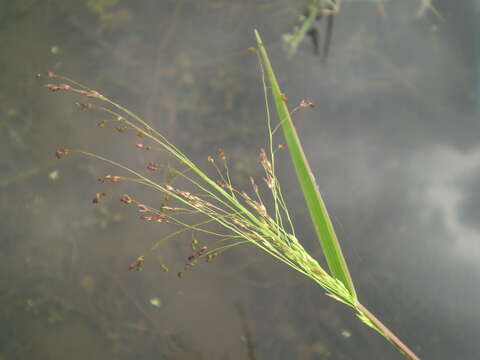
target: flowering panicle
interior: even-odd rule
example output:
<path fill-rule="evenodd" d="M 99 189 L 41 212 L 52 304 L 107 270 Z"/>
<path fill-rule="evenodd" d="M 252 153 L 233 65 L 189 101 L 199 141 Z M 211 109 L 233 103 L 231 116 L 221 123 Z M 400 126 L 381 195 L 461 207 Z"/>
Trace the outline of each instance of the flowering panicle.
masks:
<path fill-rule="evenodd" d="M 121 180 L 133 182 L 161 192 L 163 197 L 159 206 L 148 205 L 125 194 L 120 197 L 121 202 L 135 208 L 141 219 L 148 222 L 167 223 L 181 228 L 153 244 L 147 253 L 156 249 L 162 242 L 187 231 L 192 233 L 192 253 L 187 257 L 182 270 L 177 272 L 177 277 L 182 277 L 186 271 L 198 265 L 202 257 L 208 263 L 226 250 L 242 244 L 252 244 L 321 285 L 331 297 L 353 308 L 361 320 L 385 336 L 403 350 L 407 348 L 394 336 L 387 336 L 389 330 L 364 308 L 357 300 L 353 286 L 347 281 L 343 282 L 327 273 L 303 247 L 296 237 L 292 222 L 275 173 L 275 153 L 285 145 L 274 146 L 273 136 L 278 128 L 285 124 L 282 119 L 274 128 L 271 123 L 270 112 L 266 111 L 269 135 L 268 152 L 262 148 L 259 155 L 260 163 L 265 173 L 263 180 L 273 200 L 273 205 L 267 209 L 261 197 L 261 192 L 253 177 L 249 179 L 255 197 L 251 197 L 246 191 L 236 189 L 231 180 L 225 150 L 220 147 L 216 158 L 222 163 L 218 167 L 215 158 L 208 155 L 207 160 L 214 168 L 219 178 L 213 180 L 166 138 L 137 115 L 96 91 L 88 88 L 68 78 L 49 72 L 46 76 L 59 82 L 45 84 L 44 87 L 55 93 L 69 92 L 83 96 L 88 101 L 75 103 L 76 107 L 83 110 L 96 110 L 108 115 L 109 119 L 100 121 L 97 126 L 104 127 L 110 122 L 114 122 L 119 133 L 135 133 L 137 138 L 135 148 L 145 150 L 156 149 L 169 155 L 165 184 L 161 185 L 154 180 L 161 166 L 156 161 L 148 161 L 148 165 L 137 171 L 114 161 L 85 151 L 61 148 L 54 154 L 59 159 L 74 151 L 103 161 L 128 173 L 133 177 L 106 175 L 97 179 L 102 183 L 115 183 Z M 263 67 L 265 63 L 279 114 L 283 114 L 291 125 L 286 104 L 290 100 L 279 88 L 257 31 L 256 35 L 261 54 L 260 66 L 266 103 L 268 111 L 267 87 Z M 191 191 L 178 189 L 171 184 L 177 175 L 191 184 Z M 213 243 L 210 251 L 205 244 L 198 249 L 195 234 L 202 234 L 209 237 Z M 146 253 L 127 266 L 129 270 L 143 271 Z M 303 108 L 313 108 L 316 104 L 304 98 L 293 110 L 291 114 Z M 202 215 L 205 220 L 194 223 L 184 220 L 185 215 Z M 106 192 L 98 192 L 92 202 L 97 203 L 106 196 Z M 180 169 L 169 166 L 172 158 Z M 220 225 L 221 229 L 211 228 L 211 224 Z M 161 268 L 168 272 L 168 267 L 162 263 Z M 292 137 L 287 137 L 288 142 L 292 145 Z M 412 360 L 417 360 L 417 356 L 411 356 Z M 170 202 L 181 204 L 172 206 Z M 335 267 L 329 266 L 336 273 Z"/>
<path fill-rule="evenodd" d="M 65 77 L 50 73 L 47 77 L 63 81 L 59 84 L 48 84 L 44 86 L 54 92 L 67 91 L 79 94 L 104 105 L 88 102 L 75 103 L 77 107 L 84 110 L 97 110 L 110 115 L 112 120 L 102 120 L 98 125 L 103 126 L 112 121 L 119 125 L 115 128 L 122 133 L 132 129 L 141 140 L 135 141 L 135 148 L 143 150 L 160 150 L 177 160 L 184 169 L 180 170 L 167 166 L 167 183 L 160 185 L 148 176 L 164 167 L 155 161 L 148 161 L 143 172 L 137 172 L 115 162 L 90 153 L 77 151 L 109 163 L 133 174 L 132 178 L 108 174 L 97 179 L 102 183 L 108 182 L 115 183 L 121 180 L 135 182 L 163 192 L 163 203 L 158 206 L 147 205 L 126 194 L 119 197 L 122 203 L 134 206 L 141 219 L 148 222 L 169 223 L 181 228 L 172 234 L 179 234 L 184 231 L 204 234 L 210 237 L 215 245 L 208 252 L 206 245 L 200 248 L 192 241 L 193 254 L 188 257 L 183 270 L 176 275 L 182 276 L 186 270 L 198 264 L 198 259 L 204 257 L 206 262 L 212 261 L 219 253 L 238 245 L 251 243 L 303 273 L 325 283 L 329 279 L 317 262 L 308 254 L 295 237 L 286 206 L 283 200 L 275 173 L 273 159 L 275 151 L 284 147 L 280 145 L 274 150 L 272 146 L 270 155 L 262 148 L 259 154 L 259 161 L 265 173 L 263 180 L 274 201 L 274 207 L 271 215 L 262 200 L 260 188 L 253 177 L 249 178 L 253 196 L 242 190 L 238 190 L 231 182 L 226 152 L 223 148 L 218 148 L 216 157 L 208 156 L 206 160 L 214 168 L 218 178 L 213 180 L 201 170 L 185 155 L 157 131 L 136 115 L 94 90 L 89 89 Z M 191 183 L 195 190 L 184 190 L 173 186 L 172 181 L 177 175 Z M 206 216 L 206 220 L 192 224 L 185 221 L 184 216 L 194 214 Z M 142 254 L 134 263 L 130 264 L 129 269 L 141 270 L 146 257 Z M 296 109 L 315 106 L 312 102 L 303 99 Z M 68 154 L 69 150 L 61 147 L 55 154 L 59 158 Z M 220 224 L 225 231 L 214 231 L 208 226 L 213 223 Z M 106 194 L 102 192 L 95 194 L 94 202 L 98 203 Z M 163 239 L 153 245 L 151 250 L 156 249 Z M 182 204 L 181 206 L 166 204 L 172 201 Z M 290 224 L 291 231 L 286 230 L 284 222 Z M 284 94 L 284 101 L 289 101 Z M 222 164 L 217 166 L 217 160 Z"/>

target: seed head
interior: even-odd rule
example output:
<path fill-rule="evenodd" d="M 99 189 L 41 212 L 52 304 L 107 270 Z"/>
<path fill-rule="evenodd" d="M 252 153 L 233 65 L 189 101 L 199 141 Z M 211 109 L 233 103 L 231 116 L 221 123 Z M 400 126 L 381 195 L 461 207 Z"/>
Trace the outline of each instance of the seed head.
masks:
<path fill-rule="evenodd" d="M 74 104 L 77 108 L 84 109 L 90 109 L 94 106 L 92 104 L 88 103 L 81 103 L 77 102 Z"/>
<path fill-rule="evenodd" d="M 93 90 L 89 92 L 86 92 L 85 95 L 89 98 L 100 98 L 101 96 L 102 95 L 97 92 L 98 91 Z"/>
<path fill-rule="evenodd" d="M 266 172 L 271 174 L 273 173 L 272 166 L 269 160 L 268 160 L 266 152 L 264 148 L 261 148 L 260 151 L 260 159 L 261 163 L 265 170 Z"/>
<path fill-rule="evenodd" d="M 214 258 L 218 256 L 220 254 L 217 252 L 213 252 L 215 253 L 211 253 L 206 256 L 206 262 L 211 262 Z"/>
<path fill-rule="evenodd" d="M 45 84 L 44 87 L 52 91 L 53 92 L 55 92 L 60 90 L 62 89 L 58 86 L 53 84 Z"/>
<path fill-rule="evenodd" d="M 120 181 L 120 177 L 118 176 L 114 176 L 109 174 L 102 177 L 99 177 L 98 180 L 99 182 L 104 183 L 105 181 L 109 181 L 113 183 Z"/>
<path fill-rule="evenodd" d="M 207 250 L 207 246 L 203 246 L 197 251 L 196 256 L 200 256 Z"/>
<path fill-rule="evenodd" d="M 312 101 L 304 99 L 302 99 L 299 105 L 299 107 L 308 107 L 312 108 L 316 106 Z"/>
<path fill-rule="evenodd" d="M 172 186 L 168 184 L 164 184 L 164 187 L 169 191 L 175 191 L 175 190 Z"/>
<path fill-rule="evenodd" d="M 158 170 L 158 164 L 157 164 L 153 162 L 149 162 L 148 167 L 147 165 L 147 170 L 152 171 L 154 171 Z"/>
<path fill-rule="evenodd" d="M 126 131 L 130 128 L 127 126 L 120 126 L 116 127 L 116 130 L 121 133 L 127 132 Z"/>
<path fill-rule="evenodd" d="M 258 193 L 258 186 L 255 182 L 254 178 L 251 176 L 250 175 L 249 179 L 252 187 L 255 193 Z"/>
<path fill-rule="evenodd" d="M 142 271 L 143 269 L 143 265 L 145 258 L 144 256 L 141 256 L 137 258 L 136 261 L 128 266 L 128 270 L 134 270 L 134 269 L 138 271 Z"/>
<path fill-rule="evenodd" d="M 130 204 L 135 201 L 129 196 L 130 195 L 124 194 L 120 199 L 120 201 L 126 204 Z"/>
<path fill-rule="evenodd" d="M 69 151 L 67 148 L 61 148 L 56 151 L 55 156 L 59 159 L 60 159 L 67 155 Z"/>
<path fill-rule="evenodd" d="M 165 214 L 160 214 L 156 216 L 154 217 L 156 218 L 154 218 L 156 222 L 169 222 L 169 216 Z"/>
<path fill-rule="evenodd" d="M 99 204 L 100 199 L 106 196 L 106 193 L 104 192 L 100 193 L 97 193 L 93 199 L 93 203 L 97 204 L 98 202 Z"/>
<path fill-rule="evenodd" d="M 137 207 L 138 207 L 138 211 L 141 212 L 146 212 L 148 211 L 148 207 L 143 204 L 138 204 Z"/>
<path fill-rule="evenodd" d="M 226 158 L 225 152 L 223 148 L 219 148 L 218 151 L 219 157 L 223 162 L 224 160 L 225 162 Z"/>

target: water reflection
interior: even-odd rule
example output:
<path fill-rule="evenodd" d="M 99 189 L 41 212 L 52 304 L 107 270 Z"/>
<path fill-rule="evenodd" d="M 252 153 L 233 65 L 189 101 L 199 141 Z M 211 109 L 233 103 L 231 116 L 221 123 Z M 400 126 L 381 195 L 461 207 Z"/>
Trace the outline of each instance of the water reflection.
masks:
<path fill-rule="evenodd" d="M 477 147 L 465 152 L 461 152 L 453 148 L 439 147 L 417 155 L 412 162 L 412 169 L 418 181 L 417 188 L 422 209 L 418 212 L 424 222 L 429 222 L 430 217 L 439 216 L 444 225 L 445 235 L 451 239 L 454 251 L 453 256 L 462 256 L 469 260 L 478 260 L 480 243 L 479 239 L 478 224 L 473 220 L 475 211 L 475 196 L 471 189 L 476 185 L 477 174 L 480 163 L 480 152 Z"/>

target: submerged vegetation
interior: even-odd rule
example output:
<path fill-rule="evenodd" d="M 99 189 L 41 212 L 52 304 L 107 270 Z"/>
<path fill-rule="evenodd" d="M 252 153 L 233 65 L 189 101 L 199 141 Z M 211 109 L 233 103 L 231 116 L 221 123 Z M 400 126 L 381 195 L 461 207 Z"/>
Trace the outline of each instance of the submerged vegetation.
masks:
<path fill-rule="evenodd" d="M 342 0 L 310 0 L 307 5 L 303 15 L 299 16 L 299 23 L 294 26 L 291 32 L 283 35 L 284 48 L 288 56 L 294 56 L 299 46 L 306 36 L 310 37 L 312 41 L 315 53 L 319 53 L 320 39 L 320 35 L 315 23 L 320 21 L 323 17 L 327 17 L 327 24 L 325 30 L 324 42 L 322 52 L 323 61 L 328 57 L 332 35 L 335 15 L 339 13 L 342 7 Z M 423 17 L 426 12 L 432 12 L 439 20 L 444 20 L 443 16 L 433 5 L 431 0 L 419 0 L 420 4 L 416 16 Z M 375 5 L 377 11 L 384 19 L 387 18 L 387 9 L 385 4 L 389 0 L 343 0 L 343 2 L 366 2 Z"/>
<path fill-rule="evenodd" d="M 79 102 L 75 104 L 79 109 L 99 111 L 109 118 L 98 123 L 98 127 L 113 125 L 119 133 L 132 132 L 139 138 L 134 147 L 142 151 L 156 154 L 157 158 L 146 165 L 146 171 L 135 170 L 115 161 L 81 149 L 60 148 L 55 154 L 59 159 L 71 153 L 79 153 L 105 162 L 123 171 L 122 175 L 105 174 L 97 179 L 102 183 L 130 182 L 144 186 L 160 193 L 160 206 L 140 201 L 130 194 L 122 194 L 120 202 L 135 208 L 145 222 L 167 223 L 176 225 L 179 229 L 151 246 L 150 252 L 156 249 L 164 242 L 186 232 L 192 232 L 192 253 L 187 257 L 183 270 L 177 273 L 178 278 L 201 261 L 210 262 L 225 251 L 240 245 L 250 244 L 255 246 L 309 278 L 325 289 L 327 295 L 352 308 L 363 323 L 376 330 L 410 359 L 419 358 L 368 310 L 358 300 L 356 291 L 330 219 L 314 179 L 291 118 L 292 114 L 301 109 L 316 106 L 311 101 L 303 100 L 290 112 L 287 107 L 287 97 L 280 89 L 261 38 L 256 31 L 257 47 L 254 51 L 258 54 L 265 99 L 267 124 L 269 136 L 268 147 L 260 149 L 258 158 L 264 174 L 261 181 L 250 177 L 250 192 L 238 188 L 232 181 L 226 152 L 220 148 L 216 156 L 208 156 L 207 161 L 217 176 L 211 177 L 162 134 L 133 112 L 100 93 L 66 77 L 49 72 L 46 77 L 59 83 L 44 85 L 53 92 L 62 91 L 72 92 L 87 98 L 87 102 Z M 276 172 L 276 152 L 285 148 L 289 150 L 316 232 L 329 268 L 325 269 L 308 253 L 296 235 L 294 227 Z M 128 266 L 128 270 L 142 270 L 149 253 L 145 252 Z M 279 116 L 276 124 L 272 119 L 269 107 L 269 87 Z M 199 245 L 194 233 L 203 233 L 213 240 L 207 245 Z M 281 127 L 287 145 L 275 143 L 274 136 Z M 100 203 L 107 193 L 102 191 L 93 197 L 93 203 Z M 156 172 L 164 172 L 166 182 L 162 183 L 157 180 Z M 191 221 L 192 214 L 204 216 L 201 221 Z M 174 184 L 177 180 L 190 184 L 188 188 Z M 163 162 L 158 160 L 158 153 L 165 157 Z M 162 264 L 162 268 L 168 272 L 168 267 Z"/>

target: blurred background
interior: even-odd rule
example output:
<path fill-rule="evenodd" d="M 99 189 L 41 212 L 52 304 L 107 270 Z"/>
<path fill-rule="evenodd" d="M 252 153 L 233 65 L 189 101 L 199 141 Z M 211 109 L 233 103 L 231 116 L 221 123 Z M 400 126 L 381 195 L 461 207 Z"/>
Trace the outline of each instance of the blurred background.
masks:
<path fill-rule="evenodd" d="M 176 238 L 147 256 L 143 272 L 127 271 L 128 265 L 175 228 L 140 221 L 136 212 L 117 201 L 124 192 L 154 203 L 156 194 L 125 184 L 99 184 L 97 177 L 117 171 L 104 164 L 75 155 L 58 162 L 53 153 L 61 146 L 89 150 L 142 170 L 152 157 L 135 149 L 135 136 L 95 126 L 101 116 L 75 109 L 76 97 L 44 90 L 34 74 L 49 71 L 65 74 L 115 99 L 146 119 L 206 169 L 206 157 L 224 147 L 237 188 L 248 188 L 248 176 L 261 174 L 257 154 L 266 141 L 265 107 L 257 58 L 246 49 L 254 45 L 253 29 L 259 28 L 291 107 L 306 97 L 318 106 L 297 113 L 294 120 L 335 225 L 362 302 L 424 359 L 479 359 L 480 190 L 479 45 L 478 0 L 434 0 L 436 14 L 419 0 L 390 1 L 344 0 L 342 10 L 335 18 L 328 57 L 322 51 L 326 35 L 326 18 L 316 23 L 321 41 L 319 55 L 308 36 L 291 59 L 285 56 L 281 36 L 290 33 L 309 3 L 305 0 L 160 0 L 0 0 L 0 359 L 359 359 L 403 359 L 385 340 L 359 322 L 350 310 L 326 297 L 322 289 L 253 247 L 236 248 L 176 278 L 190 252 L 191 235 Z M 323 260 L 286 152 L 279 154 L 279 175 L 301 241 L 319 260 Z M 96 192 L 108 192 L 100 204 L 91 203 Z M 162 262 L 172 270 L 162 272 Z"/>

